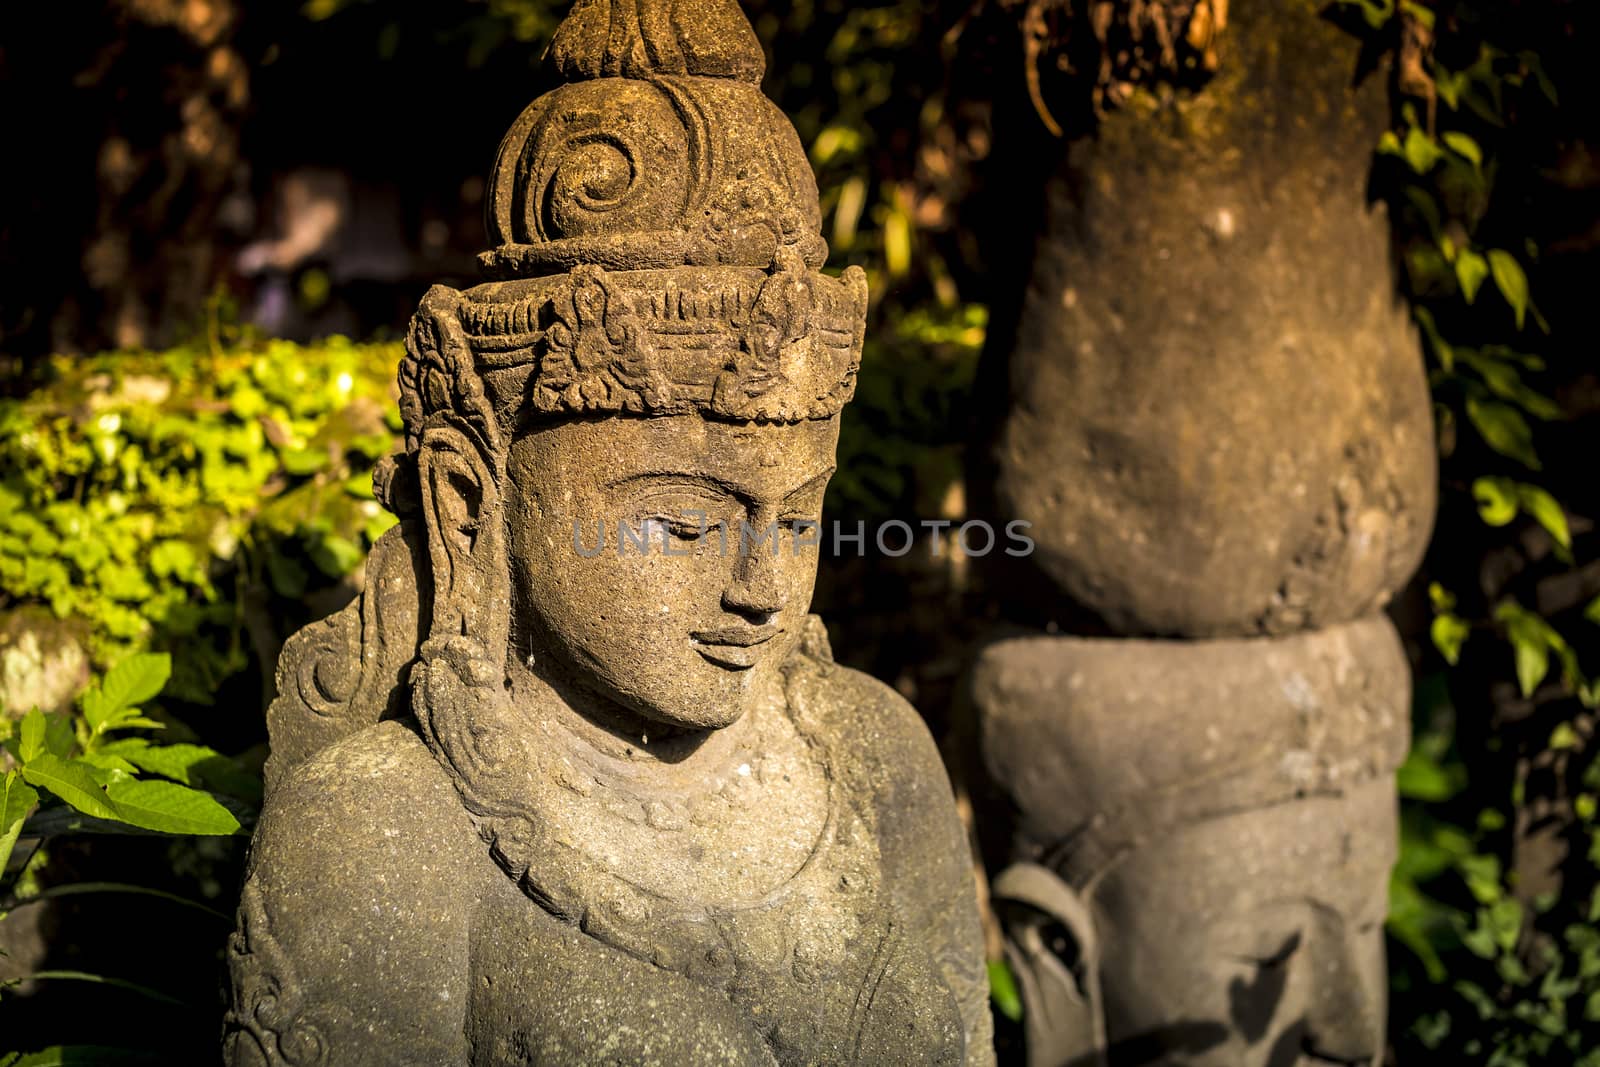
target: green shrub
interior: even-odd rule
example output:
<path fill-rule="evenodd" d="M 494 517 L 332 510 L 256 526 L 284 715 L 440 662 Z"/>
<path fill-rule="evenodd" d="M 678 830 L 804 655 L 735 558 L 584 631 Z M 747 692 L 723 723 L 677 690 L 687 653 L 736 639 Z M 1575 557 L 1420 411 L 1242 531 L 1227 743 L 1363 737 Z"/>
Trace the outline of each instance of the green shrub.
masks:
<path fill-rule="evenodd" d="M 236 344 L 53 361 L 46 384 L 23 399 L 0 401 L 0 608 L 44 604 L 59 618 L 85 621 L 91 658 L 102 666 L 133 649 L 164 648 L 175 656 L 170 696 L 199 705 L 210 703 L 226 680 L 249 666 L 249 641 L 269 657 L 292 623 L 304 621 L 306 595 L 343 579 L 360 565 L 367 546 L 394 520 L 371 499 L 370 468 L 396 444 L 392 379 L 401 353 L 398 344 L 358 344 L 336 338 L 311 346 L 239 338 Z"/>

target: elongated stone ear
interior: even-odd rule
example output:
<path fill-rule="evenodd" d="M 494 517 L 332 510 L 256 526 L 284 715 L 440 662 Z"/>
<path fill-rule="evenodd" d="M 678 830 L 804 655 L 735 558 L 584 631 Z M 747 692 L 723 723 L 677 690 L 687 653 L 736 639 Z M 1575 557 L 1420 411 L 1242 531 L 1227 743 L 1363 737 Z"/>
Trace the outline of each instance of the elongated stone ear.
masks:
<path fill-rule="evenodd" d="M 461 428 L 449 424 L 432 426 L 424 432 L 418 454 L 418 479 L 434 593 L 433 617 L 426 633 L 433 638 L 466 636 L 478 642 L 490 657 L 503 657 L 510 616 L 508 568 L 499 486 L 489 459 L 482 455 L 480 446 Z"/>
<path fill-rule="evenodd" d="M 1053 1067 L 1062 1063 L 1080 1067 L 1104 1067 L 1106 1050 L 1106 1034 L 1099 985 L 1099 946 L 1088 901 L 1047 867 L 1020 862 L 1004 870 L 991 885 L 996 907 L 1005 914 L 1007 935 L 1006 956 L 1021 988 L 1029 1067 Z"/>

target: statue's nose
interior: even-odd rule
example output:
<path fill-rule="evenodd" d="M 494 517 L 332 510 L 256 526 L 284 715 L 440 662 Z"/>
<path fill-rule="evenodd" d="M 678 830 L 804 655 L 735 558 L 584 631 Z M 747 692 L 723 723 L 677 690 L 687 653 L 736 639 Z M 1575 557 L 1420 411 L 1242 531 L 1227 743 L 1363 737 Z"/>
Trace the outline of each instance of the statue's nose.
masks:
<path fill-rule="evenodd" d="M 1365 1067 L 1377 1062 L 1382 1050 L 1381 1022 L 1385 1013 L 1385 991 L 1378 979 L 1383 970 L 1364 963 L 1376 950 L 1368 942 L 1380 936 L 1375 929 L 1359 931 L 1332 913 L 1318 915 L 1314 928 L 1309 962 L 1314 969 L 1311 1001 L 1307 1008 L 1306 1052 L 1321 1060 Z"/>
<path fill-rule="evenodd" d="M 780 611 L 785 604 L 778 578 L 778 561 L 774 553 L 763 543 L 742 543 L 734 565 L 732 579 L 722 594 L 723 609 L 760 621 Z"/>

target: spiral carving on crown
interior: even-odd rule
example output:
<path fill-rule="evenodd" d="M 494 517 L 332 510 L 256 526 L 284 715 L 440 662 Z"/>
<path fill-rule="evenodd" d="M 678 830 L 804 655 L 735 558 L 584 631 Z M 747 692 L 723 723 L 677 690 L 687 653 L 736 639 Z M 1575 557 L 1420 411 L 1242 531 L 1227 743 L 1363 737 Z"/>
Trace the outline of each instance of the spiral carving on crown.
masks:
<path fill-rule="evenodd" d="M 586 83 L 563 87 L 548 100 L 530 131 L 514 166 L 515 197 L 509 220 L 511 241 L 530 244 L 666 228 L 684 219 L 703 189 L 704 134 L 696 109 L 659 82 L 614 80 L 606 84 Z"/>

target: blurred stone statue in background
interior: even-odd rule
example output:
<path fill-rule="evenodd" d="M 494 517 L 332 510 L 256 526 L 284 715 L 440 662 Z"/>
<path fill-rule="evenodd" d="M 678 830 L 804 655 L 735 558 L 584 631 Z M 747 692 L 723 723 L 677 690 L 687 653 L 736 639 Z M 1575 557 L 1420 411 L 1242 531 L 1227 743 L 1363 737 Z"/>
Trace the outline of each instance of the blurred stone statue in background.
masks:
<path fill-rule="evenodd" d="M 1394 775 L 1409 745 L 1408 664 L 1390 622 L 1380 616 L 1278 641 L 1226 640 L 1198 642 L 1019 636 L 987 645 L 973 673 L 974 696 L 984 711 L 985 764 L 1021 812 L 1012 824 L 1015 862 L 996 878 L 994 892 L 1025 1001 L 1030 1063 L 1062 1064 L 1180 1062 L 1223 1067 L 1372 1062 L 1382 1052 L 1387 994 L 1383 926 L 1398 835 Z"/>
<path fill-rule="evenodd" d="M 362 600 L 291 639 L 280 660 L 265 804 L 229 957 L 234 986 L 225 1049 L 230 1064 L 986 1064 L 993 1061 L 982 942 L 966 841 L 938 753 L 916 712 L 880 683 L 833 663 L 822 623 L 807 612 L 818 560 L 814 534 L 862 344 L 868 294 L 859 269 L 827 277 L 815 181 L 793 128 L 758 89 L 765 58 L 735 0 L 580 0 L 553 40 L 547 62 L 564 84 L 533 102 L 506 136 L 489 186 L 490 282 L 464 292 L 436 286 L 416 315 L 399 379 L 408 450 L 379 469 L 379 496 L 404 520 L 374 551 Z"/>
<path fill-rule="evenodd" d="M 1387 1043 L 1382 921 L 1397 838 L 1394 774 L 1409 744 L 1411 688 L 1407 660 L 1384 609 L 1416 572 L 1432 528 L 1437 472 L 1429 393 L 1419 343 L 1395 288 L 1387 220 L 1368 200 L 1372 150 L 1390 115 L 1384 77 L 1360 70 L 1360 46 L 1308 0 L 1104 5 L 1126 19 L 1178 17 L 1168 51 L 1177 71 L 1127 79 L 1088 135 L 1069 142 L 1044 184 L 1038 234 L 1012 304 L 1000 302 L 979 387 L 994 387 L 970 484 L 991 492 L 985 519 L 1028 518 L 1039 549 L 1004 590 L 1005 616 L 1030 636 L 1001 631 L 978 655 L 969 683 L 982 783 L 976 790 L 997 907 L 1020 984 L 1031 1067 L 1167 1064 L 1249 1067 L 1379 1062 Z M 1107 51 L 1105 70 L 1141 59 Z"/>

